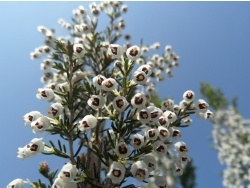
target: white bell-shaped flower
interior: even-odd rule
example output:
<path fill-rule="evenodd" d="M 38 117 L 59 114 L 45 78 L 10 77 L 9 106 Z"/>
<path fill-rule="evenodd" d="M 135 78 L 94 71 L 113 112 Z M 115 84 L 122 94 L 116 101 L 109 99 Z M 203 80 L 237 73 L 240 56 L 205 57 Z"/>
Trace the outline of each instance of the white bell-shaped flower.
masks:
<path fill-rule="evenodd" d="M 145 164 L 146 164 L 149 171 L 150 172 L 151 172 L 156 169 L 156 163 L 157 165 L 155 158 L 156 157 L 151 154 L 148 154 L 144 156 L 143 160 Z"/>
<path fill-rule="evenodd" d="M 183 99 L 183 100 L 179 102 L 179 108 L 183 110 L 184 109 L 188 106 L 189 102 L 187 102 L 187 101 Z"/>
<path fill-rule="evenodd" d="M 16 179 L 12 181 L 7 185 L 7 188 L 23 188 L 24 184 L 23 180 L 21 179 Z"/>
<path fill-rule="evenodd" d="M 135 148 L 133 149 L 137 149 L 136 150 L 141 148 L 144 144 L 144 136 L 140 135 L 142 134 L 136 133 L 138 134 L 134 134 L 132 138 L 130 144 Z"/>
<path fill-rule="evenodd" d="M 161 126 L 167 126 L 169 124 L 168 119 L 164 116 L 160 116 L 158 120 L 158 125 Z"/>
<path fill-rule="evenodd" d="M 159 137 L 162 141 L 165 141 L 169 136 L 170 138 L 170 133 L 168 129 L 166 127 L 160 126 L 158 127 Z"/>
<path fill-rule="evenodd" d="M 175 175 L 180 176 L 183 174 L 183 169 L 181 164 L 180 161 L 176 160 L 172 163 L 171 167 Z"/>
<path fill-rule="evenodd" d="M 157 187 L 158 188 L 167 188 L 168 184 L 167 186 L 167 182 L 166 177 L 162 176 L 155 176 L 155 183 Z"/>
<path fill-rule="evenodd" d="M 73 45 L 74 55 L 76 55 L 76 57 L 81 58 L 84 56 L 85 52 L 85 50 L 82 44 L 75 44 Z"/>
<path fill-rule="evenodd" d="M 69 161 L 68 163 L 64 165 L 58 175 L 58 179 L 59 178 L 63 180 L 63 182 L 68 182 L 72 179 L 76 177 L 77 173 L 77 170 L 76 165 L 72 165 Z"/>
<path fill-rule="evenodd" d="M 137 60 L 141 55 L 141 51 L 139 47 L 137 46 L 132 46 L 130 47 L 126 50 L 126 54 L 129 59 L 133 61 Z"/>
<path fill-rule="evenodd" d="M 147 100 L 144 94 L 140 93 L 138 93 L 134 95 L 131 100 L 131 105 L 135 108 L 140 108 L 138 109 L 144 108 L 147 101 Z"/>
<path fill-rule="evenodd" d="M 82 131 L 86 131 L 89 130 L 93 128 L 97 125 L 97 118 L 95 116 L 91 115 L 87 115 L 80 121 L 79 122 L 78 128 Z"/>
<path fill-rule="evenodd" d="M 131 166 L 131 170 L 130 170 L 133 176 L 134 177 L 139 181 L 141 182 L 142 181 L 148 178 L 149 175 L 147 165 L 142 161 L 138 161 L 134 162 Z"/>
<path fill-rule="evenodd" d="M 144 64 L 146 65 L 141 65 L 137 70 L 137 71 L 141 71 L 145 73 L 147 77 L 151 75 L 152 73 L 152 67 L 148 64 Z"/>
<path fill-rule="evenodd" d="M 142 124 L 149 123 L 151 119 L 150 114 L 150 112 L 146 109 L 142 109 L 138 112 L 137 117 L 137 118 Z"/>
<path fill-rule="evenodd" d="M 167 110 L 166 112 L 165 110 L 164 114 L 163 112 L 164 116 L 169 120 L 167 121 L 171 123 L 176 121 L 177 117 L 175 113 Z"/>
<path fill-rule="evenodd" d="M 148 140 L 152 140 L 153 141 L 157 139 L 159 134 L 158 129 L 150 128 L 152 129 L 149 129 L 145 131 L 145 135 L 147 139 Z"/>
<path fill-rule="evenodd" d="M 103 80 L 102 84 L 101 89 L 105 91 L 112 91 L 116 89 L 117 87 L 117 83 L 115 79 L 111 78 L 106 78 L 108 79 Z"/>
<path fill-rule="evenodd" d="M 165 156 L 167 152 L 168 148 L 166 144 L 165 144 L 161 141 L 157 140 L 159 141 L 154 142 L 152 145 L 153 149 L 157 154 L 158 155 L 161 157 Z"/>
<path fill-rule="evenodd" d="M 39 118 L 31 123 L 31 126 L 33 133 L 40 133 L 50 128 L 51 125 L 49 119 L 45 117 L 39 117 Z"/>
<path fill-rule="evenodd" d="M 126 108 L 128 105 L 128 103 L 125 97 L 121 96 L 118 96 L 114 98 L 113 101 L 112 106 L 113 104 L 113 108 L 119 112 L 123 112 Z"/>
<path fill-rule="evenodd" d="M 193 91 L 189 90 L 185 92 L 184 91 L 183 98 L 184 100 L 188 102 L 192 102 L 193 101 L 195 97 L 195 93 Z"/>
<path fill-rule="evenodd" d="M 214 116 L 213 112 L 212 112 L 209 110 L 207 110 L 204 114 L 204 119 L 212 119 Z"/>
<path fill-rule="evenodd" d="M 31 52 L 30 55 L 31 60 L 38 59 L 42 57 L 42 53 L 38 51 L 34 52 Z"/>
<path fill-rule="evenodd" d="M 155 122 L 153 123 L 157 123 L 159 119 L 160 116 L 164 114 L 163 113 L 162 110 L 154 106 L 148 106 L 147 109 L 150 113 L 150 121 Z"/>
<path fill-rule="evenodd" d="M 91 32 L 91 26 L 90 25 L 86 23 L 82 23 L 81 25 L 80 23 L 80 27 L 79 25 L 81 32 L 82 33 L 87 34 Z"/>
<path fill-rule="evenodd" d="M 188 155 L 186 154 L 188 153 L 177 153 L 177 158 L 181 163 L 185 165 L 189 162 L 190 162 L 190 159 Z"/>
<path fill-rule="evenodd" d="M 60 83 L 59 82 L 58 87 L 60 90 L 60 91 L 65 92 L 69 92 L 70 90 L 70 86 L 68 82 L 62 82 L 64 83 Z"/>
<path fill-rule="evenodd" d="M 195 105 L 195 109 L 199 112 L 203 112 L 204 113 L 208 110 L 209 106 L 207 102 L 202 99 L 200 99 L 196 101 Z"/>
<path fill-rule="evenodd" d="M 44 146 L 45 144 L 46 143 L 42 142 L 42 138 L 35 138 L 31 140 L 31 142 L 24 147 L 22 148 L 18 148 L 19 151 L 17 153 L 17 157 L 19 158 L 23 158 L 23 159 L 35 156 L 36 154 L 40 153 L 44 150 Z"/>
<path fill-rule="evenodd" d="M 181 130 L 175 129 L 177 128 L 170 127 L 169 129 L 171 137 L 175 139 L 180 138 L 182 135 L 180 131 Z"/>
<path fill-rule="evenodd" d="M 80 5 L 77 10 L 79 11 L 79 15 L 80 13 L 83 19 L 84 18 L 87 16 L 87 11 L 84 7 Z"/>
<path fill-rule="evenodd" d="M 32 111 L 28 113 L 23 116 L 23 120 L 25 121 L 25 125 L 28 126 L 30 126 L 32 121 L 34 121 L 38 119 L 38 118 L 44 116 L 38 111 Z"/>
<path fill-rule="evenodd" d="M 187 117 L 182 119 L 182 120 L 185 124 L 186 125 L 191 125 L 192 121 L 192 118 L 191 120 L 190 116 Z M 200 117 L 203 117 L 205 115 L 201 112 L 199 112 L 203 115 Z"/>
<path fill-rule="evenodd" d="M 102 108 L 104 106 L 105 102 L 105 98 L 103 96 L 99 95 L 92 95 L 90 99 L 89 98 L 87 102 L 88 104 L 92 109 L 97 110 L 98 108 Z"/>
<path fill-rule="evenodd" d="M 179 105 L 175 104 L 173 108 L 173 110 L 177 115 L 181 109 Z"/>
<path fill-rule="evenodd" d="M 108 54 L 113 58 L 120 58 L 123 54 L 124 50 L 123 52 L 123 47 L 117 44 L 110 44 L 108 48 Z"/>
<path fill-rule="evenodd" d="M 188 148 L 186 144 L 184 143 L 186 142 L 180 142 L 182 141 L 175 143 L 174 146 L 176 151 L 179 152 L 184 153 L 188 152 Z"/>
<path fill-rule="evenodd" d="M 145 64 L 145 60 L 142 58 L 138 58 L 136 61 L 136 63 L 140 65 L 144 65 Z"/>
<path fill-rule="evenodd" d="M 161 108 L 164 112 L 166 110 L 173 111 L 174 105 L 174 101 L 172 99 L 168 99 L 164 101 L 163 100 L 161 104 Z"/>
<path fill-rule="evenodd" d="M 128 9 L 128 6 L 126 5 L 122 5 L 120 9 L 122 13 L 126 13 Z"/>
<path fill-rule="evenodd" d="M 111 165 L 109 171 L 107 175 L 108 178 L 110 178 L 113 184 L 117 184 L 121 182 L 124 178 L 125 174 L 125 169 L 124 165 L 121 164 L 121 163 L 114 161 Z"/>
<path fill-rule="evenodd" d="M 96 88 L 101 89 L 102 85 L 102 83 L 106 78 L 106 77 L 102 75 L 98 75 L 94 77 L 93 78 L 93 84 Z"/>
<path fill-rule="evenodd" d="M 141 71 L 135 71 L 133 77 L 134 82 L 137 84 L 141 85 L 145 85 L 147 82 L 147 74 L 146 76 L 145 72 Z"/>
<path fill-rule="evenodd" d="M 41 100 L 45 100 L 49 101 L 53 99 L 54 97 L 54 93 L 52 89 L 46 88 L 39 88 L 37 93 L 36 96 L 37 98 Z"/>
<path fill-rule="evenodd" d="M 128 146 L 125 142 L 120 142 L 116 145 L 115 149 L 116 150 L 114 150 L 118 157 L 125 158 L 129 156 L 131 152 Z"/>
<path fill-rule="evenodd" d="M 62 104 L 57 102 L 58 103 L 53 103 L 47 110 L 48 116 L 52 118 L 56 118 L 63 113 L 64 106 L 63 108 Z"/>

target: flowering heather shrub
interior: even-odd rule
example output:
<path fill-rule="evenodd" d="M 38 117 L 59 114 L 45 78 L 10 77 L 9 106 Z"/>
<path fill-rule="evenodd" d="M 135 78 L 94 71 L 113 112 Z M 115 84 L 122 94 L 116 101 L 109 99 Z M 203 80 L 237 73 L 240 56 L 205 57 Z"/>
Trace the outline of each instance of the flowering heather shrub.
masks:
<path fill-rule="evenodd" d="M 236 100 L 230 106 L 227 99 L 223 95 L 223 94 L 219 89 L 215 89 L 208 84 L 201 84 L 201 93 L 208 99 L 212 106 L 216 111 L 212 120 L 213 124 L 212 137 L 214 145 L 214 149 L 218 150 L 218 157 L 220 162 L 226 166 L 223 172 L 223 186 L 227 188 L 242 187 L 250 187 L 250 147 L 249 143 L 250 139 L 250 120 L 243 117 L 237 108 Z"/>
<path fill-rule="evenodd" d="M 157 93 L 155 85 L 166 77 L 173 77 L 172 71 L 179 63 L 179 56 L 173 51 L 171 46 L 167 45 L 162 55 L 156 54 L 150 56 L 149 51 L 159 49 L 160 43 L 156 42 L 152 45 L 136 44 L 129 44 L 130 35 L 124 35 L 123 30 L 126 25 L 121 16 L 127 11 L 128 7 L 119 2 L 109 2 L 91 3 L 88 10 L 81 6 L 73 11 L 73 24 L 59 18 L 59 24 L 69 31 L 69 37 L 57 37 L 54 30 L 50 30 L 43 26 L 39 26 L 38 31 L 45 36 L 44 46 L 38 47 L 30 55 L 31 59 L 41 60 L 41 69 L 44 74 L 41 80 L 45 87 L 38 89 L 36 96 L 39 100 L 44 100 L 49 102 L 46 115 L 36 111 L 32 111 L 24 115 L 25 126 L 30 126 L 34 134 L 46 134 L 49 138 L 59 134 L 61 139 L 66 141 L 68 145 L 62 145 L 59 139 L 57 147 L 51 140 L 50 144 L 42 142 L 42 138 L 36 138 L 23 148 L 19 148 L 18 157 L 24 159 L 40 153 L 66 159 L 59 172 L 50 170 L 46 162 L 41 163 L 39 171 L 44 177 L 48 179 L 49 185 L 40 181 L 34 182 L 17 179 L 11 182 L 7 187 L 21 188 L 26 183 L 34 187 L 46 187 L 59 188 L 76 187 L 99 188 L 147 186 L 147 182 L 154 182 L 155 186 L 160 188 L 168 186 L 166 170 L 171 170 L 177 176 L 182 175 L 185 166 L 190 160 L 188 153 L 189 148 L 186 143 L 178 140 L 181 136 L 180 127 L 187 127 L 192 122 L 190 115 L 196 113 L 205 119 L 212 116 L 212 112 L 208 111 L 209 106 L 204 100 L 200 99 L 196 101 L 194 92 L 190 90 L 184 92 L 182 101 L 176 104 L 171 98 L 157 103 L 153 98 Z M 105 13 L 110 21 L 106 29 L 101 32 L 96 29 L 99 22 L 98 15 Z M 119 44 L 119 40 L 123 37 L 127 40 L 126 44 Z M 133 179 L 137 181 L 139 186 L 127 183 Z M 165 161 L 163 166 L 158 165 L 159 161 Z"/>

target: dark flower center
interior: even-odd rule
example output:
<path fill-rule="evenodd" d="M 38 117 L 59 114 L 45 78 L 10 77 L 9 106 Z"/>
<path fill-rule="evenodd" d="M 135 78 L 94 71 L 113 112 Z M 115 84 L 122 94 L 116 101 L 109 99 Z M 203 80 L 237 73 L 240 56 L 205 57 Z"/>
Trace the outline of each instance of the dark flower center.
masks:
<path fill-rule="evenodd" d="M 65 172 L 64 170 L 63 174 L 67 177 L 70 178 L 70 173 L 69 172 Z"/>
<path fill-rule="evenodd" d="M 202 109 L 206 109 L 207 107 L 208 106 L 204 103 L 200 103 L 202 104 L 199 104 L 199 108 Z"/>
<path fill-rule="evenodd" d="M 145 78 L 143 74 L 138 74 L 136 77 L 137 81 L 143 81 Z"/>
<path fill-rule="evenodd" d="M 122 176 L 121 175 L 121 171 L 119 170 L 114 169 L 112 172 L 113 176 L 118 177 Z"/>
<path fill-rule="evenodd" d="M 30 151 L 37 151 L 38 147 L 38 145 L 34 144 L 30 145 L 32 146 L 28 145 L 27 144 L 27 148 L 30 148 Z"/>
<path fill-rule="evenodd" d="M 164 117 L 160 117 L 162 118 L 159 118 L 159 121 L 160 125 L 165 125 L 167 122 L 165 118 Z"/>
<path fill-rule="evenodd" d="M 164 146 L 161 145 L 155 150 L 159 152 L 164 152 L 165 150 Z"/>
<path fill-rule="evenodd" d="M 140 111 L 140 117 L 143 119 L 147 119 L 148 117 L 148 113 L 144 111 Z"/>
<path fill-rule="evenodd" d="M 98 80 L 97 81 L 98 85 L 101 85 L 104 79 L 100 76 L 98 76 Z"/>
<path fill-rule="evenodd" d="M 146 174 L 145 170 L 141 169 L 138 169 L 136 172 L 136 176 L 138 176 L 142 178 L 145 178 Z"/>
<path fill-rule="evenodd" d="M 109 80 L 105 82 L 105 86 L 108 88 L 111 88 L 114 84 Z"/>
<path fill-rule="evenodd" d="M 77 53 L 81 53 L 83 49 L 84 48 L 78 47 L 76 47 L 76 51 Z"/>
<path fill-rule="evenodd" d="M 168 119 L 172 119 L 173 118 L 173 114 L 171 112 L 168 116 Z"/>
<path fill-rule="evenodd" d="M 117 53 L 118 47 L 114 47 L 110 46 L 111 52 L 116 55 L 117 55 Z"/>
<path fill-rule="evenodd" d="M 140 139 L 138 138 L 134 138 L 133 143 L 138 146 L 142 143 Z"/>
<path fill-rule="evenodd" d="M 118 148 L 118 149 L 121 154 L 125 154 L 129 151 L 128 150 L 125 144 L 121 144 Z"/>
<path fill-rule="evenodd" d="M 150 130 L 149 133 L 149 137 L 154 137 L 155 135 L 155 131 L 154 130 Z"/>
<path fill-rule="evenodd" d="M 153 163 L 149 163 L 148 166 L 148 167 L 153 168 L 154 166 L 154 164 Z"/>
<path fill-rule="evenodd" d="M 47 97 L 45 90 L 43 90 L 42 92 L 41 90 L 41 94 L 43 97 Z"/>
<path fill-rule="evenodd" d="M 188 99 L 192 99 L 193 98 L 193 94 L 190 92 L 189 91 L 186 95 L 186 96 Z"/>
<path fill-rule="evenodd" d="M 99 106 L 99 98 L 93 98 L 92 100 L 92 104 L 95 106 Z"/>
<path fill-rule="evenodd" d="M 167 131 L 162 129 L 161 131 L 160 129 L 160 133 L 163 137 L 167 137 L 168 136 L 168 132 Z"/>
<path fill-rule="evenodd" d="M 135 104 L 139 105 L 142 104 L 143 100 L 143 97 L 141 96 L 137 96 L 139 97 L 135 97 Z"/>
<path fill-rule="evenodd" d="M 176 130 L 174 131 L 173 132 L 173 137 L 176 137 L 180 135 L 180 132 Z"/>
<path fill-rule="evenodd" d="M 56 116 L 58 112 L 58 110 L 57 110 L 52 107 L 51 112 L 53 115 L 54 116 Z"/>
<path fill-rule="evenodd" d="M 187 150 L 186 146 L 180 146 L 180 151 L 182 152 L 186 152 Z"/>
<path fill-rule="evenodd" d="M 123 100 L 122 99 L 118 99 L 116 102 L 116 104 L 118 108 L 122 108 L 125 104 Z"/>
<path fill-rule="evenodd" d="M 86 121 L 82 121 L 83 126 L 84 128 L 88 128 L 89 126 L 87 122 Z"/>
<path fill-rule="evenodd" d="M 147 74 L 149 73 L 148 69 L 145 67 L 143 67 L 142 70 L 144 72 Z"/>
<path fill-rule="evenodd" d="M 32 121 L 33 120 L 33 116 L 29 115 L 28 117 L 29 121 Z"/>
<path fill-rule="evenodd" d="M 136 56 L 138 53 L 138 51 L 136 47 L 135 47 L 131 49 L 129 53 L 131 56 Z"/>
<path fill-rule="evenodd" d="M 153 111 L 155 112 L 151 112 L 151 118 L 156 118 L 158 115 L 158 111 Z"/>

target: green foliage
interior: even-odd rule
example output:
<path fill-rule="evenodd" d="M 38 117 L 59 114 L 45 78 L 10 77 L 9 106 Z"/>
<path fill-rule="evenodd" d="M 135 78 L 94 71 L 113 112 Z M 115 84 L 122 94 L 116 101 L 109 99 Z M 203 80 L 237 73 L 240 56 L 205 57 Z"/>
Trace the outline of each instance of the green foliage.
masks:
<path fill-rule="evenodd" d="M 195 171 L 196 169 L 194 165 L 193 164 L 192 159 L 186 166 L 184 172 L 182 176 L 179 176 L 179 183 L 182 187 L 183 188 L 195 188 L 196 186 L 196 178 Z"/>
<path fill-rule="evenodd" d="M 229 103 L 227 99 L 225 98 L 223 93 L 220 89 L 216 89 L 211 86 L 210 84 L 206 83 L 201 83 L 200 87 L 200 91 L 202 95 L 206 98 L 207 98 L 208 101 L 206 101 L 210 104 L 211 108 L 212 106 L 215 110 L 224 108 L 229 105 L 227 104 Z M 235 103 L 236 105 L 236 100 Z"/>

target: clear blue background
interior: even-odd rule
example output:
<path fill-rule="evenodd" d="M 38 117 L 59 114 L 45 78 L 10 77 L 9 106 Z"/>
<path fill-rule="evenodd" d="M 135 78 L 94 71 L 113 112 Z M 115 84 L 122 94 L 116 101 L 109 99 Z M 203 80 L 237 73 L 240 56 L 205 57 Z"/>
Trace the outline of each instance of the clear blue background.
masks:
<path fill-rule="evenodd" d="M 250 63 L 249 51 L 250 43 L 250 2 L 128 2 L 129 9 L 124 18 L 127 26 L 125 32 L 132 34 L 132 44 L 139 44 L 142 37 L 145 44 L 151 44 L 156 41 L 160 41 L 163 49 L 165 44 L 171 44 L 173 48 L 180 56 L 180 67 L 174 70 L 174 78 L 166 80 L 157 87 L 162 98 L 172 96 L 176 102 L 182 99 L 183 92 L 190 89 L 196 92 L 199 98 L 199 86 L 201 82 L 208 82 L 214 86 L 222 89 L 228 98 L 239 97 L 239 108 L 245 117 L 250 117 L 249 109 L 250 103 L 249 99 L 250 93 L 249 85 Z M 28 54 L 43 43 L 43 37 L 36 29 L 38 25 L 43 25 L 49 28 L 56 28 L 58 34 L 65 33 L 57 23 L 58 18 L 63 18 L 69 22 L 72 15 L 72 10 L 82 4 L 88 9 L 88 2 L 0 2 L 0 23 L 1 27 L 0 36 L 0 63 L 1 67 L 0 80 L 1 91 L 0 96 L 1 111 L 0 115 L 1 123 L 0 150 L 1 167 L 0 176 L 0 187 L 6 187 L 6 184 L 16 178 L 35 180 L 39 177 L 37 171 L 39 162 L 46 160 L 53 169 L 62 165 L 64 161 L 56 161 L 51 157 L 39 155 L 31 159 L 23 160 L 16 158 L 17 147 L 23 146 L 35 137 L 29 128 L 23 125 L 22 116 L 33 110 L 38 110 L 44 113 L 49 104 L 36 99 L 35 95 L 38 87 L 43 87 L 39 80 L 42 75 L 40 68 L 40 61 L 31 61 Z M 222 180 L 220 174 L 223 168 L 217 160 L 217 152 L 211 148 L 212 143 L 210 139 L 212 125 L 195 117 L 192 126 L 183 130 L 183 139 L 190 148 L 190 154 L 197 169 L 197 188 L 217 188 L 222 187 Z"/>

